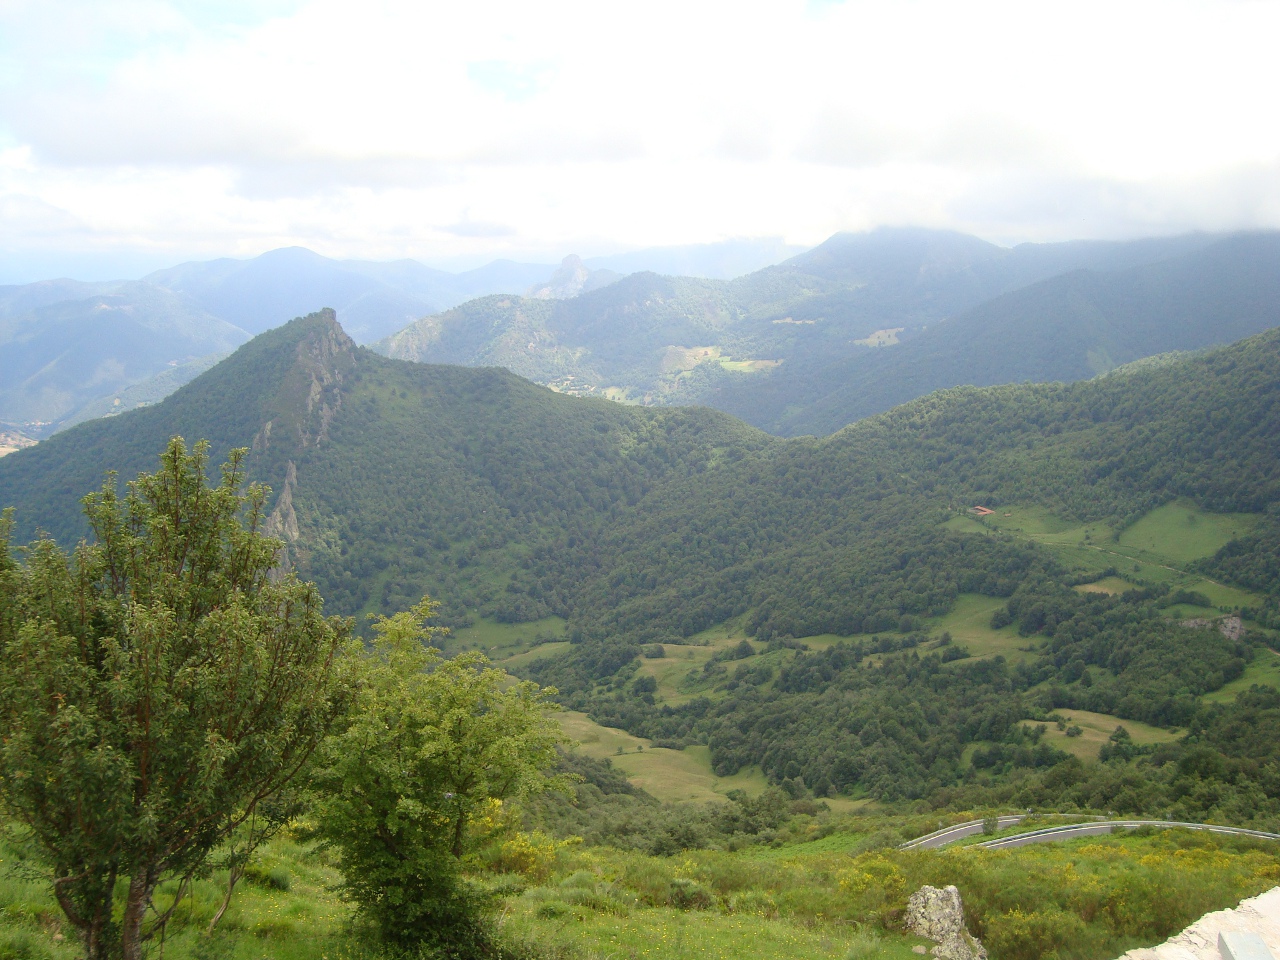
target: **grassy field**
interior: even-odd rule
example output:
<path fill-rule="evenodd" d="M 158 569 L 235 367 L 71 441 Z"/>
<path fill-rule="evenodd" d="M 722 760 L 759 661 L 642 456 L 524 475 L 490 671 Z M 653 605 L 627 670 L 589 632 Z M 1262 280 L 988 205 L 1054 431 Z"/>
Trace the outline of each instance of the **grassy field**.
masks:
<path fill-rule="evenodd" d="M 1077 725 L 1083 732 L 1075 736 L 1068 736 L 1065 730 L 1059 730 L 1054 723 L 1047 724 L 1044 736 L 1047 743 L 1082 759 L 1096 760 L 1102 747 L 1118 726 L 1125 726 L 1135 743 L 1141 745 L 1172 742 L 1182 735 L 1180 731 L 1163 729 L 1136 721 L 1088 711 L 1063 709 L 1056 712 L 1064 719 L 1067 730 Z"/>
<path fill-rule="evenodd" d="M 1110 595 L 1122 594 L 1136 586 L 1120 577 L 1112 576 L 1091 583 L 1078 585 L 1075 589 L 1083 593 L 1104 593 Z"/>
<path fill-rule="evenodd" d="M 968 514 L 952 517 L 944 526 L 955 531 L 990 534 L 997 531 L 1035 541 L 1051 549 L 1069 568 L 1101 572 L 1112 566 L 1121 574 L 1080 588 L 1118 593 L 1140 582 L 1159 583 L 1203 593 L 1215 607 L 1236 608 L 1258 604 L 1258 596 L 1186 571 L 1191 562 L 1212 555 L 1234 536 L 1247 534 L 1260 518 L 1249 514 L 1214 514 L 1180 500 L 1152 511 L 1116 536 L 1115 530 L 1102 523 L 1080 524 L 1060 519 L 1044 508 L 1008 506 L 980 520 Z M 1176 616 L 1202 616 L 1218 612 L 1205 608 L 1171 612 Z"/>
<path fill-rule="evenodd" d="M 579 744 L 582 753 L 598 759 L 610 759 L 614 767 L 624 773 L 631 782 L 661 800 L 670 802 L 722 800 L 728 791 L 738 789 L 755 796 L 766 788 L 767 782 L 759 769 L 749 768 L 731 777 L 719 778 L 712 772 L 709 749 L 704 746 L 691 746 L 683 750 L 653 747 L 650 741 L 618 729 L 601 726 L 582 713 L 566 711 L 557 715 L 566 734 Z"/>
<path fill-rule="evenodd" d="M 195 882 L 167 928 L 163 952 L 175 960 L 189 957 L 193 960 L 303 960 L 325 956 L 337 960 L 354 956 L 346 930 L 351 910 L 334 891 L 341 878 L 323 856 L 285 836 L 264 846 L 248 876 L 239 885 L 214 938 L 204 936 L 207 926 L 225 895 L 226 872 L 217 871 Z M 6 960 L 70 960 L 81 955 L 72 927 L 65 926 L 48 884 L 26 875 L 14 850 L 5 848 L 0 866 L 0 956 Z M 155 899 L 158 907 L 166 908 L 173 893 L 172 884 L 160 888 Z M 158 943 L 152 947 L 151 955 L 159 955 Z"/>
<path fill-rule="evenodd" d="M 730 372 L 747 373 L 754 373 L 769 370 L 779 365 L 780 361 L 776 360 L 760 359 L 734 360 L 727 358 L 721 358 L 718 362 L 723 369 Z"/>
<path fill-rule="evenodd" d="M 665 907 L 631 910 L 622 915 L 545 900 L 521 898 L 507 915 L 506 924 L 520 938 L 550 944 L 559 952 L 580 953 L 602 960 L 714 960 L 845 960 L 852 956 L 873 956 L 893 960 L 915 960 L 912 946 L 929 942 L 908 935 L 882 932 L 862 932 L 855 928 L 830 928 L 749 913 L 727 913 L 691 912 Z M 577 892 L 571 888 L 566 892 L 572 900 Z"/>
<path fill-rule="evenodd" d="M 1205 700 L 1212 702 L 1232 702 L 1241 694 L 1255 684 L 1280 689 L 1280 655 L 1270 650 L 1260 650 L 1255 655 L 1255 659 L 1247 666 L 1243 675 L 1239 678 L 1226 684 L 1218 690 L 1204 696 Z"/>
<path fill-rule="evenodd" d="M 904 932 L 901 917 L 906 898 L 923 884 L 959 886 L 971 930 L 981 937 L 994 960 L 1106 960 L 1134 946 L 1153 945 L 1207 911 L 1233 905 L 1280 882 L 1280 845 L 1174 830 L 1132 833 L 1001 851 L 956 847 L 941 851 L 901 851 L 895 845 L 936 825 L 935 817 L 844 817 L 813 841 L 729 851 L 687 850 L 668 857 L 569 845 L 518 873 L 490 874 L 477 859 L 471 869 L 475 882 L 492 891 L 499 936 L 526 945 L 531 955 L 557 960 L 731 960 L 909 960 L 925 942 Z M 236 891 L 230 910 L 212 939 L 204 931 L 222 896 L 225 873 L 217 870 L 196 882 L 191 896 L 170 921 L 162 951 L 169 960 L 375 960 L 350 931 L 351 912 L 336 890 L 340 877 L 322 853 L 285 835 L 266 847 Z M 45 883 L 16 863 L 13 848 L 0 847 L 0 956 L 10 960 L 71 960 L 80 952 Z M 802 839 L 816 818 L 801 815 L 785 833 Z M 156 903 L 163 909 L 170 891 L 162 891 Z"/>
<path fill-rule="evenodd" d="M 483 652 L 492 660 L 497 661 L 526 652 L 540 643 L 561 639 L 564 635 L 566 621 L 557 617 L 549 617 L 541 620 L 515 624 L 506 624 L 488 620 L 480 620 L 474 626 L 453 630 L 444 640 L 444 651 L 451 655 L 462 651 L 477 650 Z"/>
<path fill-rule="evenodd" d="M 901 910 L 907 896 L 924 883 L 959 886 L 971 930 L 983 938 L 993 960 L 1104 960 L 1132 947 L 1154 945 L 1206 911 L 1226 907 L 1275 885 L 1280 876 L 1280 846 L 1177 831 L 1142 832 L 994 852 L 962 847 L 938 851 L 866 850 L 870 830 L 891 837 L 907 830 L 899 819 L 856 818 L 861 829 L 837 833 L 810 843 L 740 852 L 690 851 L 665 859 L 589 848 L 568 854 L 551 874 L 509 902 L 505 921 L 513 932 L 530 941 L 610 960 L 684 960 L 689 957 L 788 958 L 793 956 L 906 958 L 922 942 L 902 933 Z"/>
<path fill-rule="evenodd" d="M 1005 656 L 1010 661 L 1030 658 L 1032 654 L 1022 649 L 1037 641 L 1019 636 L 1015 627 L 1010 626 L 995 630 L 990 626 L 993 613 L 1005 604 L 1006 600 L 974 594 L 961 594 L 950 612 L 928 622 L 929 632 L 936 634 L 945 631 L 950 633 L 954 642 L 967 648 L 973 657 Z"/>
<path fill-rule="evenodd" d="M 1212 555 L 1232 539 L 1250 532 L 1260 518 L 1249 514 L 1212 514 L 1202 510 L 1189 501 L 1179 500 L 1151 511 L 1121 533 L 1117 543 L 1123 548 L 1165 558 L 1175 564 L 1184 564 Z"/>

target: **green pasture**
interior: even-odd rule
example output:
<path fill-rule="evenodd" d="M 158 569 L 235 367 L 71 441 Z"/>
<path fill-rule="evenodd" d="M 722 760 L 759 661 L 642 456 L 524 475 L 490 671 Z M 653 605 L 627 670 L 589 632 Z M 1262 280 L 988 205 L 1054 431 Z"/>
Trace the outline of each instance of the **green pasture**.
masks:
<path fill-rule="evenodd" d="M 1056 723 L 1040 724 L 1045 727 L 1044 739 L 1049 744 L 1084 760 L 1096 760 L 1103 745 L 1107 742 L 1118 726 L 1123 726 L 1129 733 L 1135 745 L 1148 745 L 1176 741 L 1182 734 L 1177 730 L 1167 730 L 1136 721 L 1094 712 L 1064 708 L 1055 712 L 1064 719 L 1066 728 L 1079 727 L 1083 732 L 1075 736 L 1068 736 L 1066 730 L 1059 730 Z M 1023 726 L 1031 727 L 1038 724 L 1027 723 Z"/>
<path fill-rule="evenodd" d="M 1120 577 L 1110 576 L 1094 582 L 1080 585 L 1074 588 L 1079 592 L 1086 593 L 1103 593 L 1111 595 L 1121 594 L 1131 589 L 1135 589 L 1135 585 Z"/>
<path fill-rule="evenodd" d="M 1280 689 L 1280 655 L 1268 648 L 1256 651 L 1253 662 L 1248 664 L 1242 676 L 1211 693 L 1204 695 L 1203 700 L 1223 703 L 1234 701 L 1239 695 L 1254 685 L 1267 686 Z"/>
<path fill-rule="evenodd" d="M 481 651 L 492 660 L 502 660 L 528 651 L 540 643 L 564 638 L 565 621 L 558 617 L 548 617 L 540 620 L 514 624 L 501 623 L 491 620 L 480 619 L 472 626 L 453 630 L 444 640 L 445 651 L 450 655 L 464 651 Z"/>
<path fill-rule="evenodd" d="M 742 790 L 751 795 L 757 795 L 767 787 L 767 781 L 758 768 L 750 768 L 730 777 L 716 777 L 712 770 L 709 747 L 695 744 L 682 750 L 653 747 L 651 741 L 634 736 L 622 730 L 600 726 L 583 713 L 564 711 L 557 714 L 562 728 L 584 754 L 597 759 L 609 759 L 615 768 L 625 774 L 630 782 L 663 801 L 722 801 L 730 790 Z"/>
<path fill-rule="evenodd" d="M 1009 506 L 979 520 L 970 513 L 949 518 L 944 527 L 960 532 L 992 534 L 998 532 L 1034 541 L 1053 551 L 1068 568 L 1100 572 L 1114 566 L 1121 575 L 1078 587 L 1083 591 L 1121 592 L 1139 583 L 1161 583 L 1202 593 L 1216 606 L 1231 609 L 1258 604 L 1258 597 L 1252 593 L 1210 580 L 1186 569 L 1194 561 L 1211 556 L 1234 537 L 1249 533 L 1260 519 L 1254 514 L 1214 514 L 1186 500 L 1178 500 L 1153 510 L 1118 534 L 1107 524 L 1069 522 L 1040 507 Z M 1216 610 L 1171 611 L 1174 616 L 1215 616 Z"/>
<path fill-rule="evenodd" d="M 1164 558 L 1175 564 L 1184 564 L 1213 555 L 1231 540 L 1249 534 L 1260 518 L 1252 514 L 1214 514 L 1203 510 L 1188 500 L 1178 500 L 1153 510 L 1123 531 L 1118 539 L 1120 547 Z"/>
<path fill-rule="evenodd" d="M 967 648 L 973 657 L 1005 656 L 1010 661 L 1028 659 L 1032 654 L 1022 649 L 1037 642 L 1034 638 L 1022 638 L 1012 625 L 997 630 L 990 627 L 993 614 L 1005 605 L 1006 600 L 975 594 L 960 594 L 950 612 L 927 622 L 930 634 L 950 633 L 954 643 Z"/>
<path fill-rule="evenodd" d="M 508 669 L 516 669 L 527 665 L 536 660 L 561 654 L 567 651 L 571 645 L 569 641 L 552 641 L 537 645 L 531 649 L 505 658 L 499 661 L 499 665 Z"/>

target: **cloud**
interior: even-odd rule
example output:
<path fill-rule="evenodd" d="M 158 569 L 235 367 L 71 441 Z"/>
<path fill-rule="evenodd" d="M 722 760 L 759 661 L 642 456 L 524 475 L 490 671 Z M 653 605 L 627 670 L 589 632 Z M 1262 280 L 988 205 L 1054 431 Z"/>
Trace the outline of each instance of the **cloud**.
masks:
<path fill-rule="evenodd" d="M 67 237 L 88 233 L 88 229 L 85 223 L 68 211 L 52 205 L 37 197 L 19 194 L 0 194 L 0 243 Z"/>
<path fill-rule="evenodd" d="M 492 238 L 512 236 L 515 232 L 512 228 L 504 224 L 479 221 L 463 221 L 441 227 L 443 231 L 454 236 L 469 238 Z"/>
<path fill-rule="evenodd" d="M 525 64 L 503 61 L 490 60 L 467 63 L 467 77 L 481 89 L 498 94 L 509 101 L 516 102 L 527 100 L 546 90 L 555 74 L 555 65 L 545 63 Z"/>
<path fill-rule="evenodd" d="M 815 243 L 836 230 L 909 222 L 981 231 L 1003 238 L 1043 238 L 1280 224 L 1274 190 L 1280 126 L 1266 122 L 1278 77 L 1270 39 L 1280 33 L 1280 4 L 1170 0 L 1026 4 L 1007 0 L 818 3 L 788 0 L 748 8 L 723 0 L 694 4 L 655 0 L 638 9 L 560 0 L 549 6 L 497 0 L 426 5 L 405 0 L 239 0 L 234 7 L 161 0 L 0 0 L 0 194 L 40 204 L 5 224 L 6 236 L 73 245 L 83 237 L 134 248 L 253 254 L 271 245 L 300 244 L 350 256 L 464 256 L 540 251 L 539 256 L 767 234 Z"/>
<path fill-rule="evenodd" d="M 853 168 L 879 165 L 896 159 L 905 160 L 920 152 L 921 144 L 910 132 L 867 117 L 835 109 L 829 109 L 818 117 L 795 151 L 795 157 L 801 161 Z"/>

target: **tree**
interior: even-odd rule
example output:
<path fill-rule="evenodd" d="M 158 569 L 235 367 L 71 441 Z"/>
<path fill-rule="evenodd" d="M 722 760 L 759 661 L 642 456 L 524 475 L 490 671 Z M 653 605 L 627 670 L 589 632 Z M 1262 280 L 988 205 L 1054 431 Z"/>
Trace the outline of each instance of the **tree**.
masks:
<path fill-rule="evenodd" d="M 139 476 L 121 501 L 113 477 L 82 501 L 96 540 L 81 543 L 70 557 L 47 538 L 30 545 L 20 565 L 9 546 L 10 515 L 0 527 L 0 795 L 5 813 L 25 828 L 34 849 L 51 870 L 56 899 L 82 939 L 86 958 L 141 958 L 144 942 L 161 927 L 215 847 L 296 779 L 344 706 L 349 690 L 343 649 L 351 634 L 351 621 L 323 616 L 321 599 L 312 585 L 271 573 L 281 543 L 260 534 L 267 488 L 244 484 L 244 450 L 232 451 L 216 486 L 206 482 L 207 443 L 188 450 L 176 437 L 161 456 L 159 472 Z M 178 893 L 166 910 L 156 910 L 152 894 L 165 879 L 178 879 Z M 128 892 L 117 919 L 113 901 L 117 878 L 128 878 Z"/>
<path fill-rule="evenodd" d="M 366 660 L 359 700 L 348 725 L 325 744 L 318 782 L 322 798 L 316 815 L 317 833 L 338 852 L 347 895 L 387 941 L 407 948 L 429 942 L 450 948 L 481 943 L 477 907 L 459 878 L 459 859 L 465 851 L 468 824 L 495 800 L 517 800 L 554 782 L 545 772 L 557 762 L 556 745 L 566 740 L 552 716 L 554 690 L 527 681 L 516 682 L 475 652 L 444 660 L 429 642 L 447 630 L 425 625 L 439 605 L 426 597 L 408 612 L 373 619 L 374 642 Z"/>

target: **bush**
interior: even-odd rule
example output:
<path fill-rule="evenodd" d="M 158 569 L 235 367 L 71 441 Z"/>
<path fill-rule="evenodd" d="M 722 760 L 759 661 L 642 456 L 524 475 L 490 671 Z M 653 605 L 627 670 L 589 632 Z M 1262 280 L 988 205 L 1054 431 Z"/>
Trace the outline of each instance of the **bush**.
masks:
<path fill-rule="evenodd" d="M 1057 960 L 1061 947 L 1073 946 L 1073 953 L 1080 952 L 1086 932 L 1084 922 L 1075 914 L 1050 907 L 1028 913 L 1016 908 L 989 920 L 985 945 L 991 954 L 1005 960 Z"/>
<path fill-rule="evenodd" d="M 686 879 L 677 879 L 672 881 L 669 896 L 670 905 L 681 910 L 706 910 L 714 906 L 714 899 L 710 892 L 694 881 Z"/>

